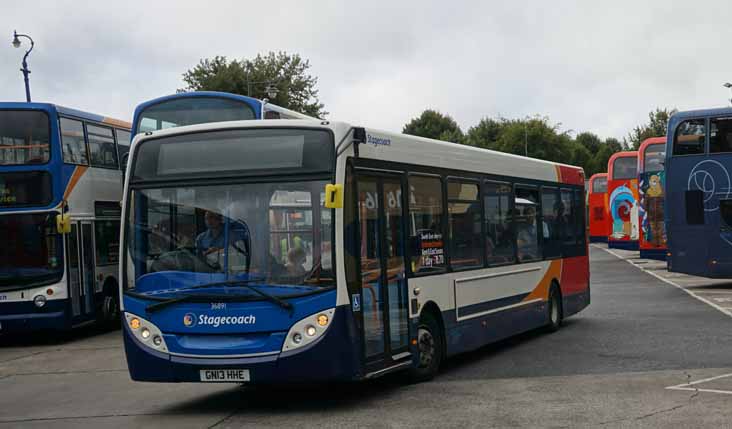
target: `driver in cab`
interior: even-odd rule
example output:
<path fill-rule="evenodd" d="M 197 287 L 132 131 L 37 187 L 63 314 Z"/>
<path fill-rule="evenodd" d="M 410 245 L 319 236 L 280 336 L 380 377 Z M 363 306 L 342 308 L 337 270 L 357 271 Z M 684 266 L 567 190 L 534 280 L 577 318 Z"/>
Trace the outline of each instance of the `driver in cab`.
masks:
<path fill-rule="evenodd" d="M 207 230 L 198 235 L 196 239 L 196 250 L 199 255 L 205 257 L 213 253 L 223 250 L 225 247 L 225 236 L 223 216 L 219 213 L 210 211 L 206 211 L 204 218 Z M 230 243 L 237 240 L 247 240 L 247 235 L 245 230 L 242 238 L 240 231 L 230 231 L 229 241 Z"/>

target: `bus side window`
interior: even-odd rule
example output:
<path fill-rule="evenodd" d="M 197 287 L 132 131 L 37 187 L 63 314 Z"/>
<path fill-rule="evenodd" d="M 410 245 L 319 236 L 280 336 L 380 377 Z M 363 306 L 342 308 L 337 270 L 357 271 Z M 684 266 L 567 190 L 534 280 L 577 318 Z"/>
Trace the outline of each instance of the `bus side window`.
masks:
<path fill-rule="evenodd" d="M 703 154 L 706 131 L 705 119 L 693 119 L 682 122 L 677 128 L 674 139 L 673 150 L 673 155 L 684 155 Z"/>
<path fill-rule="evenodd" d="M 440 178 L 414 175 L 409 178 L 409 215 L 411 222 L 410 240 L 412 244 L 410 261 L 412 265 L 412 273 L 419 274 L 443 271 L 446 267 L 444 251 L 445 238 L 442 230 L 443 215 L 443 203 L 442 183 Z"/>
<path fill-rule="evenodd" d="M 704 224 L 704 193 L 700 190 L 688 190 L 685 192 L 686 220 L 688 225 L 699 225 Z"/>
<path fill-rule="evenodd" d="M 126 169 L 127 160 L 129 159 L 125 155 L 129 152 L 130 146 L 130 132 L 125 130 L 115 129 L 116 137 L 119 163 L 122 170 Z"/>
<path fill-rule="evenodd" d="M 59 121 L 61 132 L 63 152 L 63 159 L 65 163 L 73 164 L 88 165 L 88 160 L 87 147 L 85 142 L 83 126 L 82 122 L 62 117 Z"/>
<path fill-rule="evenodd" d="M 710 153 L 732 152 L 732 117 L 727 117 L 725 118 L 716 118 L 711 120 L 710 125 Z"/>

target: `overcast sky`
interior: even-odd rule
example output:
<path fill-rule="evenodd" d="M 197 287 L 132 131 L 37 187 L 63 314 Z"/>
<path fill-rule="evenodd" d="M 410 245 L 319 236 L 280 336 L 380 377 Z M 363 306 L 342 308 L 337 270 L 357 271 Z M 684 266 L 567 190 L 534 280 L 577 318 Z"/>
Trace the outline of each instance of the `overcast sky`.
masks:
<path fill-rule="evenodd" d="M 13 29 L 30 34 L 37 44 L 30 58 L 32 100 L 51 102 L 129 120 L 137 103 L 171 93 L 183 86 L 180 75 L 202 58 L 223 55 L 233 58 L 250 58 L 261 52 L 283 50 L 309 59 L 330 119 L 396 131 L 427 107 L 452 115 L 465 130 L 485 116 L 514 118 L 540 114 L 576 132 L 591 131 L 603 137 L 624 137 L 631 128 L 647 119 L 647 113 L 657 106 L 687 109 L 727 105 L 730 94 L 721 84 L 732 79 L 732 59 L 727 44 L 732 38 L 732 4 L 728 0 L 706 2 L 640 1 L 621 2 L 553 1 L 498 2 L 404 1 L 279 1 L 46 1 L 4 1 L 0 18 L 0 101 L 25 100 L 20 66 L 23 50 L 11 47 Z"/>

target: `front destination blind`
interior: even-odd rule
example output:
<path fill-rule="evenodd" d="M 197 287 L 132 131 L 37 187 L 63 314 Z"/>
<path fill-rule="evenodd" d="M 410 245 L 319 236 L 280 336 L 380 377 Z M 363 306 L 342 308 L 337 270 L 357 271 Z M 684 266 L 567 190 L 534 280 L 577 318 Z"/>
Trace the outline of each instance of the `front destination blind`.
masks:
<path fill-rule="evenodd" d="M 23 172 L 4 173 L 0 174 L 0 207 L 16 207 L 39 206 L 46 206 L 50 204 L 53 198 L 52 191 L 51 178 L 49 173 L 41 171 Z"/>

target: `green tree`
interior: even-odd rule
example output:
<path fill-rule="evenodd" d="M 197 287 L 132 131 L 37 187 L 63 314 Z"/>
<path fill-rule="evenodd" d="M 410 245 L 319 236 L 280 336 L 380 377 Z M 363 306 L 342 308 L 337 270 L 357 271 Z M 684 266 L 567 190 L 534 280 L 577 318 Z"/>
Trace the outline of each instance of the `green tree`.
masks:
<path fill-rule="evenodd" d="M 253 59 L 229 60 L 221 55 L 208 59 L 203 59 L 194 67 L 183 74 L 183 80 L 186 86 L 178 91 L 219 91 L 251 96 L 258 99 L 269 98 L 272 103 L 298 112 L 321 118 L 328 114 L 324 109 L 324 104 L 319 101 L 316 87 L 318 79 L 307 72 L 311 66 L 308 60 L 304 60 L 297 54 L 289 54 L 285 52 L 270 52 L 264 55 L 260 54 Z M 269 84 L 278 89 L 277 97 L 272 98 L 268 97 L 266 89 Z"/>
<path fill-rule="evenodd" d="M 675 108 L 669 109 L 663 109 L 657 108 L 653 111 L 649 112 L 649 119 L 648 123 L 642 124 L 634 128 L 629 134 L 627 138 L 628 146 L 634 150 L 637 150 L 642 142 L 646 139 L 652 137 L 661 137 L 666 135 L 669 117 L 677 111 Z"/>
<path fill-rule="evenodd" d="M 419 117 L 414 118 L 404 126 L 402 132 L 406 134 L 434 139 L 456 143 L 463 143 L 464 139 L 464 135 L 458 124 L 451 116 L 443 114 L 434 110 L 428 109 L 423 111 Z"/>
<path fill-rule="evenodd" d="M 472 146 L 489 149 L 495 149 L 498 141 L 505 129 L 507 121 L 504 119 L 498 119 L 498 120 L 486 117 L 480 120 L 478 124 L 469 128 L 466 136 L 465 143 Z"/>

